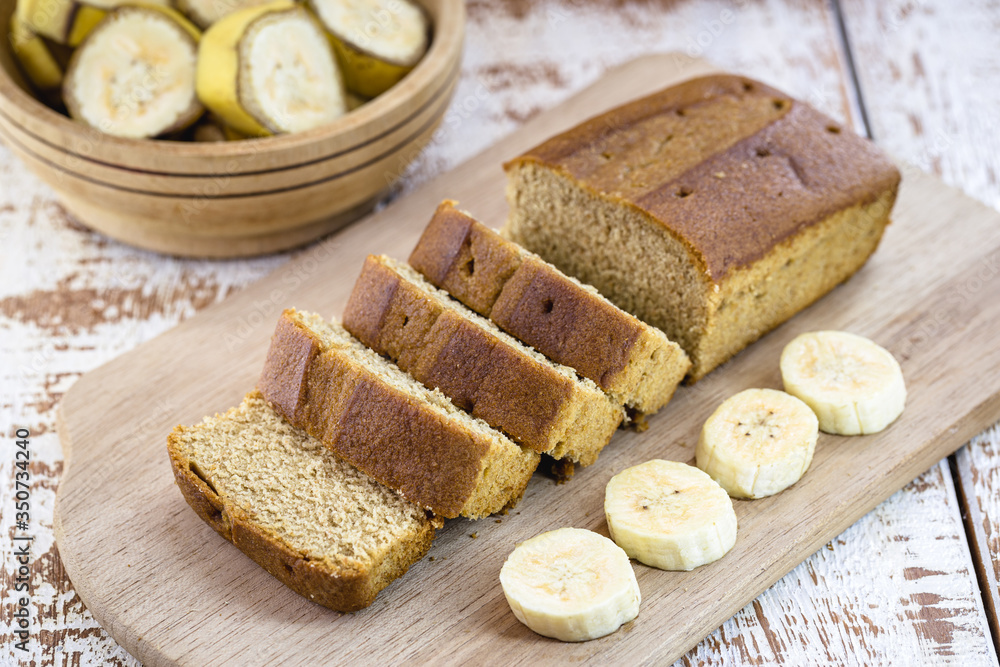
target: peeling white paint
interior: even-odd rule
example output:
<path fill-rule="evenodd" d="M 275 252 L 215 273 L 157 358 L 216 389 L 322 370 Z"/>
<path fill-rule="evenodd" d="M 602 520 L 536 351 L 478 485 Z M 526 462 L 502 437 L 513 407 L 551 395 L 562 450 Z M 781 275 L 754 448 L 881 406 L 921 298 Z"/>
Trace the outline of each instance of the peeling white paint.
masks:
<path fill-rule="evenodd" d="M 826 3 L 718 1 L 674 3 L 668 13 L 653 3 L 585 3 L 571 0 L 506 3 L 471 0 L 464 68 L 449 115 L 429 147 L 406 173 L 399 192 L 406 192 L 494 143 L 540 109 L 551 107 L 617 64 L 646 52 L 685 50 L 782 88 L 842 120 L 851 116 L 833 24 Z M 994 664 L 949 471 L 939 464 L 877 508 L 747 606 L 680 662 L 694 665 L 775 664 Z M 36 305 L 55 292 L 91 309 L 84 325 L 54 311 L 0 314 L 0 425 L 32 429 L 32 458 L 49 472 L 34 475 L 32 521 L 37 555 L 51 550 L 53 492 L 63 455 L 56 433 L 54 403 L 79 375 L 135 347 L 284 264 L 294 253 L 237 262 L 181 260 L 132 249 L 69 225 L 51 193 L 0 146 L 0 301 L 35 294 Z M 844 1 L 875 136 L 892 152 L 935 169 L 982 200 L 1000 206 L 997 92 L 976 82 L 997 79 L 997 60 L 986 52 L 1000 28 L 996 7 L 970 2 L 957 23 L 942 24 L 939 12 L 956 17 L 941 0 L 879 2 Z M 64 634 L 62 645 L 43 647 L 35 642 L 26 658 L 39 664 L 138 665 L 99 628 L 66 581 L 34 581 L 34 607 L 55 610 L 37 628 Z M 1000 430 L 995 428 L 975 440 L 970 451 L 978 475 L 974 490 L 988 524 L 989 547 L 995 563 L 1000 547 Z M 11 483 L 0 486 L 0 535 L 12 534 Z M 0 479 L 12 479 L 13 445 L 6 431 L 0 444 Z M 939 613 L 947 625 L 931 630 L 920 618 Z M 524 20 L 512 15 L 516 5 L 527 6 Z M 9 557 L 4 557 L 4 579 L 11 577 Z"/>

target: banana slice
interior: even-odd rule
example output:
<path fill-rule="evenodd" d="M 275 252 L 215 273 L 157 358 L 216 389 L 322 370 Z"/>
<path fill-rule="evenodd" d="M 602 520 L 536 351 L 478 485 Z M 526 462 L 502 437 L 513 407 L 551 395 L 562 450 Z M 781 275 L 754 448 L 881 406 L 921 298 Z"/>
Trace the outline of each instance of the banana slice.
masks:
<path fill-rule="evenodd" d="M 346 113 L 347 107 L 341 75 L 327 38 L 313 17 L 304 9 L 287 0 L 278 0 L 262 6 L 239 10 L 218 21 L 204 34 L 199 50 L 197 84 L 198 95 L 205 105 L 230 126 L 247 136 L 265 136 L 278 133 L 303 131 L 330 122 Z"/>
<path fill-rule="evenodd" d="M 262 6 L 271 0 L 177 0 L 177 7 L 196 24 L 203 29 L 206 29 L 229 14 L 244 8 Z"/>
<path fill-rule="evenodd" d="M 52 93 L 57 93 L 61 88 L 64 72 L 56 58 L 43 39 L 32 32 L 16 13 L 11 19 L 9 36 L 12 50 L 24 74 L 41 97 L 48 99 Z"/>
<path fill-rule="evenodd" d="M 107 14 L 107 9 L 89 2 L 85 3 L 77 0 L 18 0 L 17 13 L 27 28 L 36 35 L 46 37 L 57 43 L 74 47 L 78 46 Z"/>
<path fill-rule="evenodd" d="M 63 97 L 71 117 L 109 134 L 133 138 L 149 138 L 181 130 L 193 123 L 204 111 L 195 94 L 195 72 L 199 31 L 176 11 L 162 6 L 122 6 L 112 10 L 73 55 L 63 85 Z"/>
<path fill-rule="evenodd" d="M 723 487 L 731 496 L 739 498 L 760 498 L 778 493 L 798 481 L 811 463 L 818 436 L 817 418 L 806 404 L 791 395 L 773 389 L 749 389 L 732 396 L 721 404 L 705 423 L 696 450 L 697 465 Z"/>
<path fill-rule="evenodd" d="M 899 417 L 905 407 L 906 389 L 900 365 L 890 352 L 866 338 L 845 332 L 833 331 L 820 331 L 799 335 L 783 349 L 780 365 L 785 391 L 803 400 L 817 414 L 820 429 L 828 433 L 843 435 L 870 434 L 880 432 Z"/>
<path fill-rule="evenodd" d="M 149 6 L 168 8 L 172 8 L 172 0 L 85 0 L 88 5 L 106 10 L 110 10 L 120 6 L 130 5 Z"/>
<path fill-rule="evenodd" d="M 573 528 L 564 528 L 540 534 L 518 545 L 505 562 L 500 573 L 500 582 L 507 600 L 516 618 L 536 633 L 564 641 L 585 641 L 608 635 L 637 616 L 641 597 L 633 569 L 625 552 L 610 540 L 592 531 Z"/>
<path fill-rule="evenodd" d="M 413 68 L 426 52 L 430 30 L 427 16 L 421 7 L 410 0 L 309 0 L 310 5 L 331 36 L 331 40 L 343 70 L 348 89 L 363 97 L 375 97 L 394 85 Z"/>
<path fill-rule="evenodd" d="M 111 9 L 127 4 L 170 7 L 170 0 L 18 0 L 16 12 L 22 22 L 35 34 L 49 39 L 58 44 L 73 47 L 78 46 Z"/>
<path fill-rule="evenodd" d="M 606 486 L 605 513 L 612 539 L 631 557 L 658 569 L 687 571 L 719 559 L 727 553 L 735 543 L 737 532 L 737 520 L 732 502 L 726 492 L 704 472 L 687 464 L 656 459 L 629 468 L 615 475 Z"/>

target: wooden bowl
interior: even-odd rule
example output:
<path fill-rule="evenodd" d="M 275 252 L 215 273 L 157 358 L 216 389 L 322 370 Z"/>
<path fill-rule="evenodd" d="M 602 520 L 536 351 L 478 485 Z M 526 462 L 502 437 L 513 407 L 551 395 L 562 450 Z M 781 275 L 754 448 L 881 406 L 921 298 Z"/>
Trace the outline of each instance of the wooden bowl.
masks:
<path fill-rule="evenodd" d="M 303 244 L 336 229 L 366 213 L 420 151 L 442 119 L 458 79 L 464 33 L 465 9 L 463 0 L 421 0 L 433 19 L 434 31 L 431 47 L 417 67 L 389 91 L 331 124 L 302 133 L 231 142 L 203 143 L 127 139 L 106 135 L 58 113 L 31 96 L 9 49 L 8 25 L 16 0 L 0 0 L 0 32 L 5 37 L 0 53 L 0 138 L 34 173 L 51 186 L 67 210 L 86 225 L 126 243 L 164 253 L 203 257 L 240 257 L 272 252 Z"/>

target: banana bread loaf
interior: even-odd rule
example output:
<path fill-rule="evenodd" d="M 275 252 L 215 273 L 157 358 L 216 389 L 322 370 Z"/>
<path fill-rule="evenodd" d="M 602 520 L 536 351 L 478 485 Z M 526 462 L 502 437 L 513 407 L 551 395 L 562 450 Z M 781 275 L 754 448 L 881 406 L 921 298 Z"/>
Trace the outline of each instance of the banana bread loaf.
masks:
<path fill-rule="evenodd" d="M 368 257 L 344 312 L 344 327 L 362 342 L 392 360 L 426 386 L 439 389 L 457 405 L 535 451 L 589 466 L 611 439 L 623 417 L 623 409 L 591 381 L 579 378 L 571 368 L 554 364 L 434 287 L 405 263 L 373 255 Z"/>
<path fill-rule="evenodd" d="M 252 392 L 235 408 L 190 427 L 177 426 L 168 438 L 168 452 L 177 484 L 193 510 L 217 532 L 292 590 L 319 604 L 344 612 L 356 611 L 371 604 L 380 591 L 426 554 L 442 521 L 337 458 L 317 440 L 293 427 L 272 409 L 258 392 Z"/>
<path fill-rule="evenodd" d="M 383 484 L 399 491 L 404 497 L 444 517 L 479 518 L 505 509 L 520 498 L 539 460 L 539 454 L 520 447 L 500 433 L 455 407 L 442 393 L 428 389 L 350 336 L 342 327 L 310 313 L 286 309 L 278 323 L 258 386 L 261 393 L 284 418 L 330 447 L 334 453 Z"/>
<path fill-rule="evenodd" d="M 635 413 L 653 414 L 667 403 L 691 366 L 686 354 L 660 331 L 615 306 L 596 291 L 563 274 L 558 269 L 455 208 L 455 201 L 442 202 L 408 260 L 427 280 L 557 363 L 571 367 Z"/>
<path fill-rule="evenodd" d="M 506 164 L 510 215 L 502 233 L 584 282 L 591 284 L 618 306 L 657 327 L 684 348 L 694 363 L 689 378 L 696 380 L 855 273 L 878 246 L 896 196 L 900 175 L 891 161 L 872 144 L 812 108 L 758 82 L 738 76 L 718 75 L 691 80 L 603 114 L 555 137 Z"/>

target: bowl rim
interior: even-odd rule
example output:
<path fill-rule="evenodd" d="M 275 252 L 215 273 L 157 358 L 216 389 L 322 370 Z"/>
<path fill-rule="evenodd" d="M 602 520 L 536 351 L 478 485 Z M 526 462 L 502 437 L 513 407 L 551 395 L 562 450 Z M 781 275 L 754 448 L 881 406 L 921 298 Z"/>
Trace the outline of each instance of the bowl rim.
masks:
<path fill-rule="evenodd" d="M 441 76 L 443 81 L 416 113 L 439 97 L 452 83 L 460 68 L 460 56 L 464 40 L 465 0 L 439 0 L 436 13 L 432 11 L 427 0 L 417 0 L 433 18 L 433 35 L 430 48 L 414 69 L 402 80 L 383 94 L 331 123 L 302 132 L 223 142 L 193 142 L 128 138 L 105 134 L 49 107 L 18 85 L 5 67 L 0 66 L 0 102 L 8 101 L 25 113 L 63 133 L 85 141 L 99 141 L 107 147 L 131 154 L 165 151 L 180 159 L 207 157 L 214 159 L 238 158 L 267 153 L 294 151 L 324 142 L 344 141 L 351 135 L 381 119 L 406 111 L 415 97 Z M 318 155 L 293 164 L 270 167 L 255 173 L 266 173 L 302 167 L 352 152 L 405 125 L 411 114 L 407 114 L 403 119 L 370 137 L 365 137 L 329 153 Z M 72 151 L 80 159 L 112 167 L 124 168 L 129 171 L 163 175 L 196 176 L 190 172 L 169 171 L 128 166 Z M 0 114 L 6 122 L 21 126 L 24 131 L 35 134 L 15 119 L 0 105 Z M 0 0 L 10 4 L 10 14 L 2 17 L 2 25 L 7 25 L 14 10 L 15 0 Z M 18 66 L 10 53 L 12 65 Z M 67 146 L 57 146 L 66 152 Z"/>

